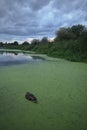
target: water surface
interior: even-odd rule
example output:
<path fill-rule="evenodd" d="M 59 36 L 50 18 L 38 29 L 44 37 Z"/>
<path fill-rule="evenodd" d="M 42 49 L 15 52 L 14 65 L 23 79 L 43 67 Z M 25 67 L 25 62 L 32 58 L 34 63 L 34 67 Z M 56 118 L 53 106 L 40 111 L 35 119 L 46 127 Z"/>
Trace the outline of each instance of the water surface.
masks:
<path fill-rule="evenodd" d="M 35 62 L 31 64 L 16 65 L 15 67 L 3 67 L 4 69 L 0 68 L 0 130 L 87 130 L 87 64 L 83 63 L 71 62 L 65 60 L 59 59 L 58 61 L 54 62 L 53 58 L 49 57 L 44 57 L 47 59 L 46 62 L 38 64 Z M 26 100 L 25 97 L 25 93 L 28 91 L 32 93 L 36 96 L 38 100 L 38 104 L 35 104 Z"/>
<path fill-rule="evenodd" d="M 10 52 L 12 53 L 8 52 L 0 52 L 0 66 L 6 66 L 10 65 L 23 64 L 27 63 L 34 62 L 42 61 L 43 60 L 41 57 L 33 56 L 28 55 L 30 54 L 19 53 L 15 52 L 15 53 Z"/>

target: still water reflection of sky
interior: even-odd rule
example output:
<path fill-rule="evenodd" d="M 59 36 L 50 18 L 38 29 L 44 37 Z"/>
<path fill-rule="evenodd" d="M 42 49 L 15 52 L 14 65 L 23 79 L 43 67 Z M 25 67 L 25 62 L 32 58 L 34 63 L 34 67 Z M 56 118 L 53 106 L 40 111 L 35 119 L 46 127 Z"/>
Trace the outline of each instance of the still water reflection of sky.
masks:
<path fill-rule="evenodd" d="M 1 52 L 0 55 L 0 66 L 5 66 L 18 64 L 22 64 L 36 61 L 42 61 L 42 59 L 38 57 L 34 57 L 27 55 L 29 54 L 17 53 L 11 53 L 5 52 Z"/>

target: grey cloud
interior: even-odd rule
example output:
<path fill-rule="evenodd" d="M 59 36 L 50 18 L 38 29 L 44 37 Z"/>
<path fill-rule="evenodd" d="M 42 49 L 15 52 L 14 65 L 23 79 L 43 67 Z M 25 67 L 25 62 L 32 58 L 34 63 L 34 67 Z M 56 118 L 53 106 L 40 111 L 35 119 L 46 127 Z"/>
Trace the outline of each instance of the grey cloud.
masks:
<path fill-rule="evenodd" d="M 3 39 L 12 39 L 16 37 L 17 37 L 17 39 L 28 37 L 37 37 L 41 36 L 42 37 L 47 35 L 48 37 L 53 36 L 55 35 L 55 31 L 61 27 L 64 26 L 70 26 L 74 24 L 85 24 L 87 27 L 87 12 L 86 14 L 87 6 L 87 0 L 65 0 L 39 0 L 41 1 L 35 0 L 0 0 L 0 38 L 1 40 L 3 36 Z"/>
<path fill-rule="evenodd" d="M 33 10 L 39 10 L 43 8 L 43 7 L 48 5 L 51 0 L 38 0 L 40 1 L 36 0 L 30 0 L 30 6 L 32 9 Z"/>

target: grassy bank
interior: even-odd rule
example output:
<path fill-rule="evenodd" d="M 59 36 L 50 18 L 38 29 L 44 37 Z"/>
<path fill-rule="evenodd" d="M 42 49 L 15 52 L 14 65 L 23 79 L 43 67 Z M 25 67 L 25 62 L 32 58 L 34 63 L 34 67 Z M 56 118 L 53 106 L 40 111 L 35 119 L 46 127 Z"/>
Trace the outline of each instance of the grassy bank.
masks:
<path fill-rule="evenodd" d="M 87 64 L 83 63 L 75 63 L 64 60 L 51 58 L 44 56 L 47 60 L 47 61 L 35 63 L 34 64 L 32 63 L 24 65 L 13 66 L 7 67 L 0 67 L 0 130 L 54 130 L 87 130 L 87 76 Z M 39 103 L 35 104 L 26 100 L 24 96 L 27 91 L 29 91 L 35 94 L 37 98 Z"/>

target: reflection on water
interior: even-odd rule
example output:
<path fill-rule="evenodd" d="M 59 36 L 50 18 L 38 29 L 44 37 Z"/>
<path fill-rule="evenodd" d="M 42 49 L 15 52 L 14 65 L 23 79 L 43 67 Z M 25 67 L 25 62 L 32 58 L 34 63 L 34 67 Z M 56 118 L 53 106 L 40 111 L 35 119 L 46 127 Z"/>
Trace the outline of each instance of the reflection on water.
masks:
<path fill-rule="evenodd" d="M 22 64 L 36 61 L 40 61 L 44 60 L 40 57 L 34 56 L 30 56 L 27 54 L 19 53 L 15 52 L 15 53 L 4 52 L 0 52 L 0 66 L 5 66 L 18 64 Z"/>

